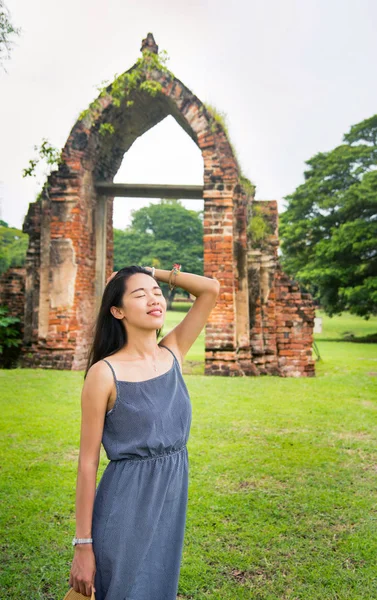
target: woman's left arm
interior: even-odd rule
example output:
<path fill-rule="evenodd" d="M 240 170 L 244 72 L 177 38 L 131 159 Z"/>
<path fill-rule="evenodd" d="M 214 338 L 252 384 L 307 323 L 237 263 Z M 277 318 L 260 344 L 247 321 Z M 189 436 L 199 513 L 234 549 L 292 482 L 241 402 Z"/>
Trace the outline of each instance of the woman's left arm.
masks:
<path fill-rule="evenodd" d="M 163 338 L 164 344 L 173 346 L 179 349 L 182 360 L 199 335 L 205 325 L 212 310 L 216 304 L 218 296 L 220 292 L 220 282 L 216 279 L 198 275 L 196 274 L 179 271 L 174 280 L 175 285 L 185 290 L 196 297 L 195 301 L 182 321 L 171 331 Z M 163 282 L 168 283 L 171 270 L 155 269 L 154 275 L 157 280 Z"/>

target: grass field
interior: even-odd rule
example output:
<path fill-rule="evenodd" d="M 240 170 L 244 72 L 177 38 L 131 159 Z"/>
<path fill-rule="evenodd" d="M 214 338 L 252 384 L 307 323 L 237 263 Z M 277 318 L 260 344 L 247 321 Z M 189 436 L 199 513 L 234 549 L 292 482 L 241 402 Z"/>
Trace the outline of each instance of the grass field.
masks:
<path fill-rule="evenodd" d="M 189 443 L 190 469 L 189 501 L 185 542 L 179 587 L 179 600 L 245 600 L 377 600 L 377 344 L 342 341 L 343 334 L 353 333 L 356 340 L 377 333 L 377 319 L 364 320 L 350 315 L 329 318 L 319 313 L 323 318 L 323 333 L 315 336 L 321 360 L 316 363 L 316 378 L 246 377 L 226 378 L 203 376 L 204 335 L 200 336 L 186 357 L 184 371 L 193 406 L 193 419 Z M 68 588 L 68 578 L 73 554 L 71 540 L 75 532 L 74 507 L 80 420 L 80 400 L 83 372 L 14 369 L 0 371 L 1 399 L 1 550 L 0 599 L 60 600 Z M 173 311 L 167 315 L 166 332 L 183 317 L 183 312 Z M 102 448 L 98 481 L 107 463 L 107 459 Z"/>

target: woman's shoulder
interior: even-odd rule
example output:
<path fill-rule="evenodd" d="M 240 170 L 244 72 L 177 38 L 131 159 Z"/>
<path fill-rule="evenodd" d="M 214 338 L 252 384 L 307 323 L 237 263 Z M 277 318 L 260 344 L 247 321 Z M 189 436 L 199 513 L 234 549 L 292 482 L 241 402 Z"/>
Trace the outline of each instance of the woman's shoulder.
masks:
<path fill-rule="evenodd" d="M 102 381 L 104 377 L 106 379 L 109 375 L 109 379 L 112 376 L 110 371 L 109 366 L 105 361 L 108 361 L 107 357 L 103 359 L 100 359 L 91 365 L 87 373 L 86 380 L 88 377 L 90 381 L 96 381 L 100 379 Z M 111 363 L 111 356 L 108 362 Z"/>

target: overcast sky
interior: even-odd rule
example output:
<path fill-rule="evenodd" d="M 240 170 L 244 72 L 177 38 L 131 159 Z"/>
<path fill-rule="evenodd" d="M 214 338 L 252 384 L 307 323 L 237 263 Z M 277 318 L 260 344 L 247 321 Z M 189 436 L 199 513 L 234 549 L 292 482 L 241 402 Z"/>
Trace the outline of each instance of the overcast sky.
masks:
<path fill-rule="evenodd" d="M 377 43 L 377 2 L 373 0 L 203 0 L 132 0 L 5 0 L 14 25 L 23 28 L 7 65 L 7 73 L 0 71 L 0 217 L 12 226 L 21 227 L 30 202 L 34 200 L 44 181 L 42 174 L 36 179 L 22 178 L 22 171 L 34 155 L 34 146 L 46 138 L 56 147 L 63 147 L 71 129 L 80 113 L 97 94 L 96 86 L 128 69 L 140 55 L 141 42 L 148 32 L 153 33 L 160 50 L 166 50 L 170 58 L 168 66 L 179 79 L 204 102 L 209 103 L 227 115 L 231 140 L 236 149 L 243 171 L 257 186 L 256 199 L 277 199 L 281 212 L 285 205 L 283 197 L 292 192 L 303 180 L 304 162 L 317 152 L 329 150 L 339 144 L 351 125 L 377 113 L 377 79 L 376 75 Z M 203 180 L 201 153 L 194 143 L 172 118 L 168 118 L 136 141 L 125 157 L 116 177 L 115 182 L 201 184 Z M 130 223 L 130 210 L 148 204 L 150 200 L 118 198 L 114 202 L 114 227 L 123 229 Z M 183 205 L 199 210 L 203 201 L 184 201 Z"/>

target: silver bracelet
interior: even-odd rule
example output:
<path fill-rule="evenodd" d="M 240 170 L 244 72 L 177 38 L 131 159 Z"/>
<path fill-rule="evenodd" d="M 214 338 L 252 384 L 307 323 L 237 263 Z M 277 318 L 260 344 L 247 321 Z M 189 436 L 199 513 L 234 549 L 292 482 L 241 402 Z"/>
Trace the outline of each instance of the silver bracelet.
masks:
<path fill-rule="evenodd" d="M 74 546 L 77 544 L 86 544 L 94 542 L 92 538 L 78 538 L 74 537 L 72 541 L 72 545 Z"/>
<path fill-rule="evenodd" d="M 155 277 L 155 267 L 152 267 L 150 273 L 151 271 L 152 276 Z M 142 267 L 145 268 L 149 271 L 150 267 Z"/>

